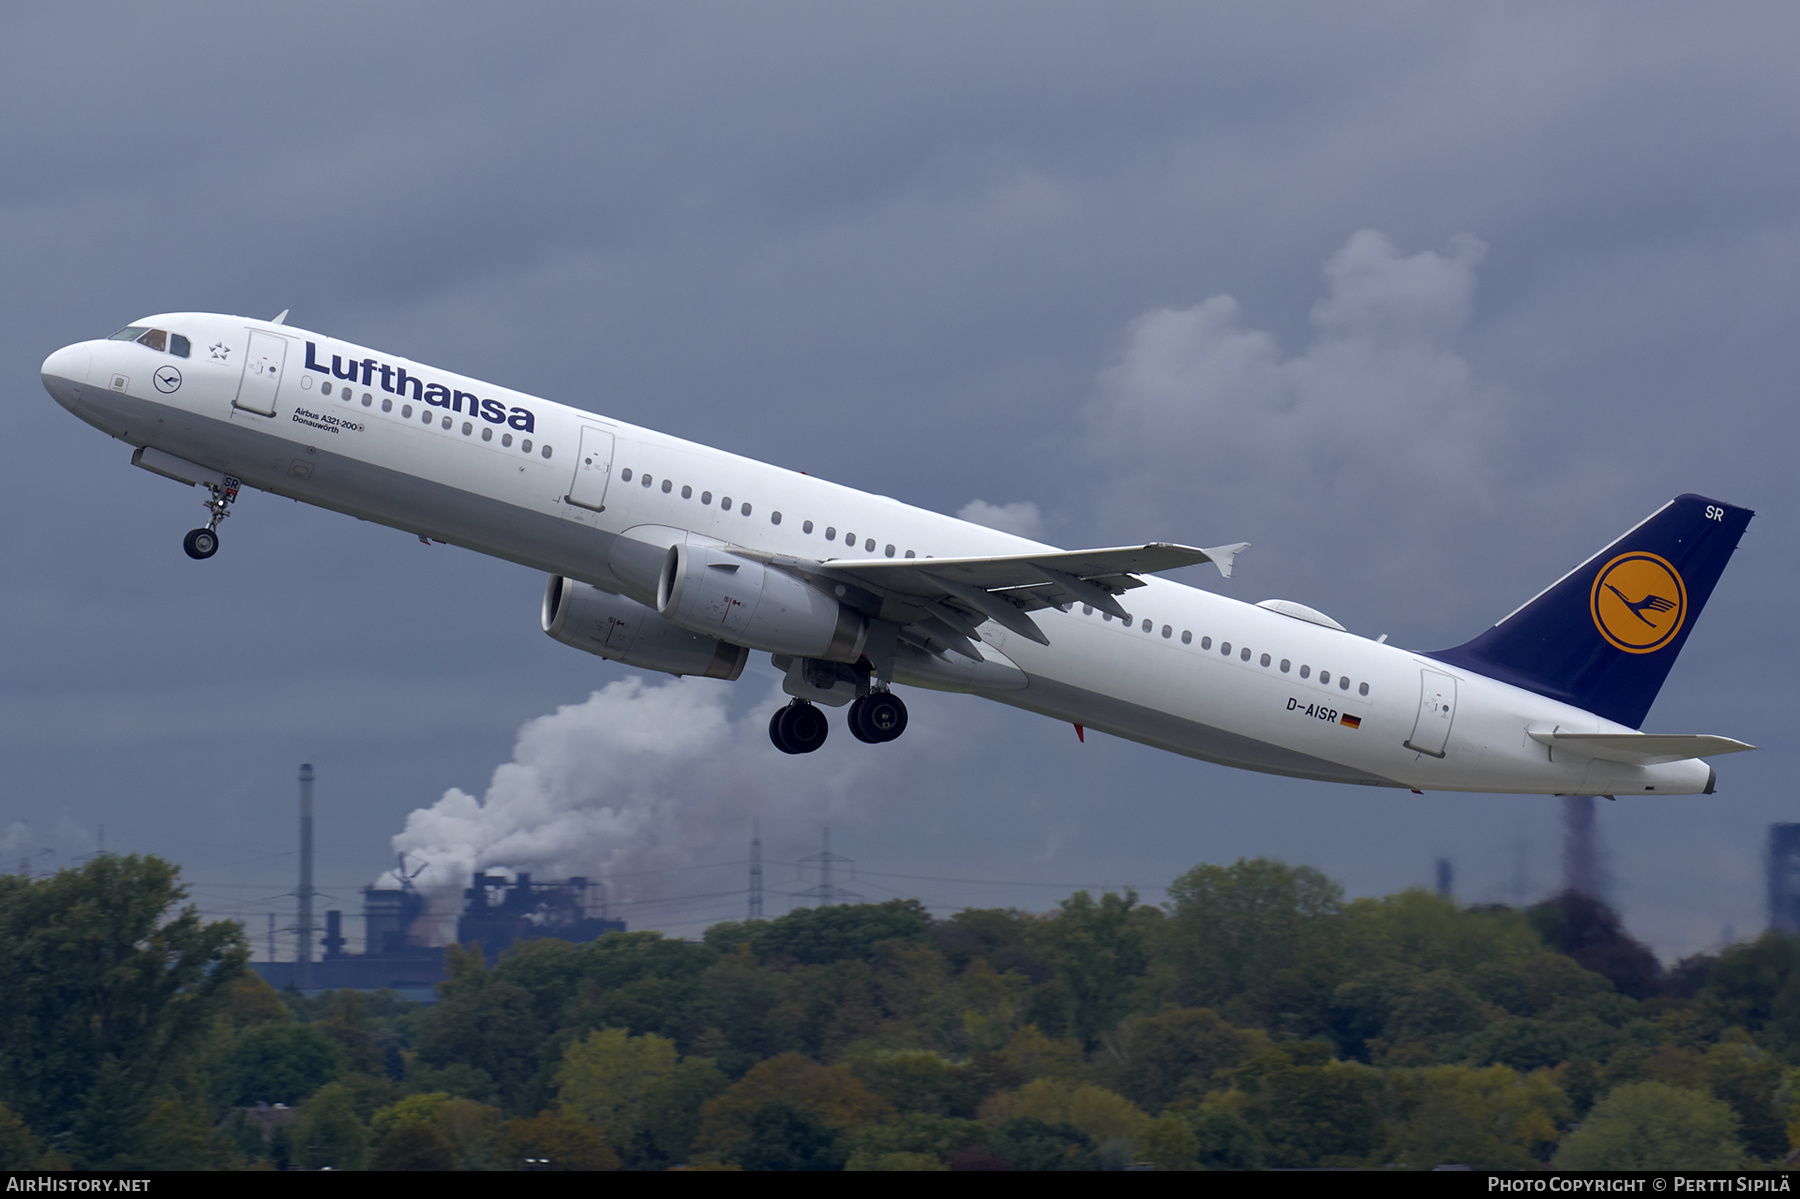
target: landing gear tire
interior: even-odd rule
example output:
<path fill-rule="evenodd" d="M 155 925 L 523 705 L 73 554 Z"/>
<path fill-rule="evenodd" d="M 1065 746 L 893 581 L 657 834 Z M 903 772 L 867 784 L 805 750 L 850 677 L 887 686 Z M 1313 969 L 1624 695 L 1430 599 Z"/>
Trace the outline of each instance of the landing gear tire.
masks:
<path fill-rule="evenodd" d="M 854 702 L 849 717 L 852 733 L 861 741 L 872 744 L 889 742 L 899 737 L 907 727 L 908 717 L 906 706 L 900 698 L 889 691 L 876 691 Z"/>
<path fill-rule="evenodd" d="M 199 528 L 191 531 L 184 538 L 183 547 L 189 557 L 196 560 L 203 560 L 211 557 L 217 552 L 219 542 L 217 533 L 212 528 Z"/>
<path fill-rule="evenodd" d="M 814 752 L 824 744 L 829 732 L 829 724 L 824 715 L 816 706 L 808 702 L 796 700 L 772 714 L 769 729 L 771 740 L 777 749 L 788 754 L 802 754 Z"/>

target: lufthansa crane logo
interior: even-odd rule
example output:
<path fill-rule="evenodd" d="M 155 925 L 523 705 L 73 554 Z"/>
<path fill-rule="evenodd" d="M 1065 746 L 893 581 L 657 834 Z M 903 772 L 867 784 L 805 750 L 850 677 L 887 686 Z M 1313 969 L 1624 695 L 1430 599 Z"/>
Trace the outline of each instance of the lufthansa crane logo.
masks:
<path fill-rule="evenodd" d="M 1663 648 L 1677 635 L 1684 623 L 1687 601 L 1685 586 L 1678 571 L 1662 557 L 1646 552 L 1630 552 L 1610 560 L 1595 577 L 1590 598 L 1590 609 L 1597 628 L 1611 645 L 1627 653 L 1646 654 Z"/>
<path fill-rule="evenodd" d="M 182 382 L 182 377 L 178 369 L 172 366 L 164 365 L 155 372 L 153 378 L 154 384 L 158 390 L 164 393 L 172 393 L 180 387 Z"/>

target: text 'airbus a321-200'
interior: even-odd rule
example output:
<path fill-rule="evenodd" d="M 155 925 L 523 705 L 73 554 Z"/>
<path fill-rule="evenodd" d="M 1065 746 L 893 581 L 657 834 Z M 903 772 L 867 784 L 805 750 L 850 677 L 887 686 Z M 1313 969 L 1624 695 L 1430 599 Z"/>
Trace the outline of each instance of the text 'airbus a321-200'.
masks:
<path fill-rule="evenodd" d="M 1076 725 L 1228 766 L 1318 780 L 1429 790 L 1566 794 L 1711 794 L 1715 776 L 1705 757 L 1752 748 L 1722 736 L 1639 732 L 1645 716 L 1754 513 L 1704 496 L 1681 495 L 1469 643 L 1420 653 L 1356 636 L 1309 606 L 1277 599 L 1249 605 L 1155 576 L 1173 568 L 1211 561 L 1227 577 L 1242 543 L 1206 549 L 1166 543 L 1067 551 L 272 321 L 200 313 L 149 316 L 110 336 L 57 349 L 42 365 L 42 381 L 58 404 L 134 449 L 133 464 L 206 491 L 210 520 L 185 540 L 196 560 L 216 552 L 219 526 L 245 485 L 547 572 L 542 627 L 559 642 L 642 669 L 736 680 L 752 650 L 769 653 L 791 699 L 769 722 L 774 746 L 793 755 L 819 749 L 830 728 L 821 706 L 846 707 L 849 731 L 866 744 L 894 741 L 906 728 L 907 710 L 892 684 L 974 693 Z"/>

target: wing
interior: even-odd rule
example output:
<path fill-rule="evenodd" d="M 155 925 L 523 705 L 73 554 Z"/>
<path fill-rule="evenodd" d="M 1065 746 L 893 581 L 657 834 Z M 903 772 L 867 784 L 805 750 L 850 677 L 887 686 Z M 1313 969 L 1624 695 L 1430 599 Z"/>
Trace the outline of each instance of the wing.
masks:
<path fill-rule="evenodd" d="M 1138 576 L 1211 561 L 1228 578 L 1234 559 L 1249 543 L 1204 549 L 1164 543 L 1137 546 L 985 557 L 811 561 L 775 556 L 770 564 L 825 580 L 840 588 L 856 587 L 864 593 L 863 609 L 900 625 L 902 638 L 937 653 L 950 649 L 980 661 L 972 643 L 981 640 L 977 627 L 989 619 L 1022 637 L 1048 646 L 1048 638 L 1027 613 L 1047 607 L 1086 603 L 1123 619 L 1127 614 L 1115 597 L 1144 584 Z"/>

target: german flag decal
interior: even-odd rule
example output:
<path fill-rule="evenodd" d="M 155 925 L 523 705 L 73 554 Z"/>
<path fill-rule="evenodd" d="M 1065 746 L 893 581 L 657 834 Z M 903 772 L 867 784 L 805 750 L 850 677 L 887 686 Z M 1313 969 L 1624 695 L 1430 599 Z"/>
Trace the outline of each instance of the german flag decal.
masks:
<path fill-rule="evenodd" d="M 1361 722 L 1360 717 L 1348 714 L 1343 714 L 1340 719 L 1340 723 L 1344 726 L 1353 729 L 1359 729 Z"/>

